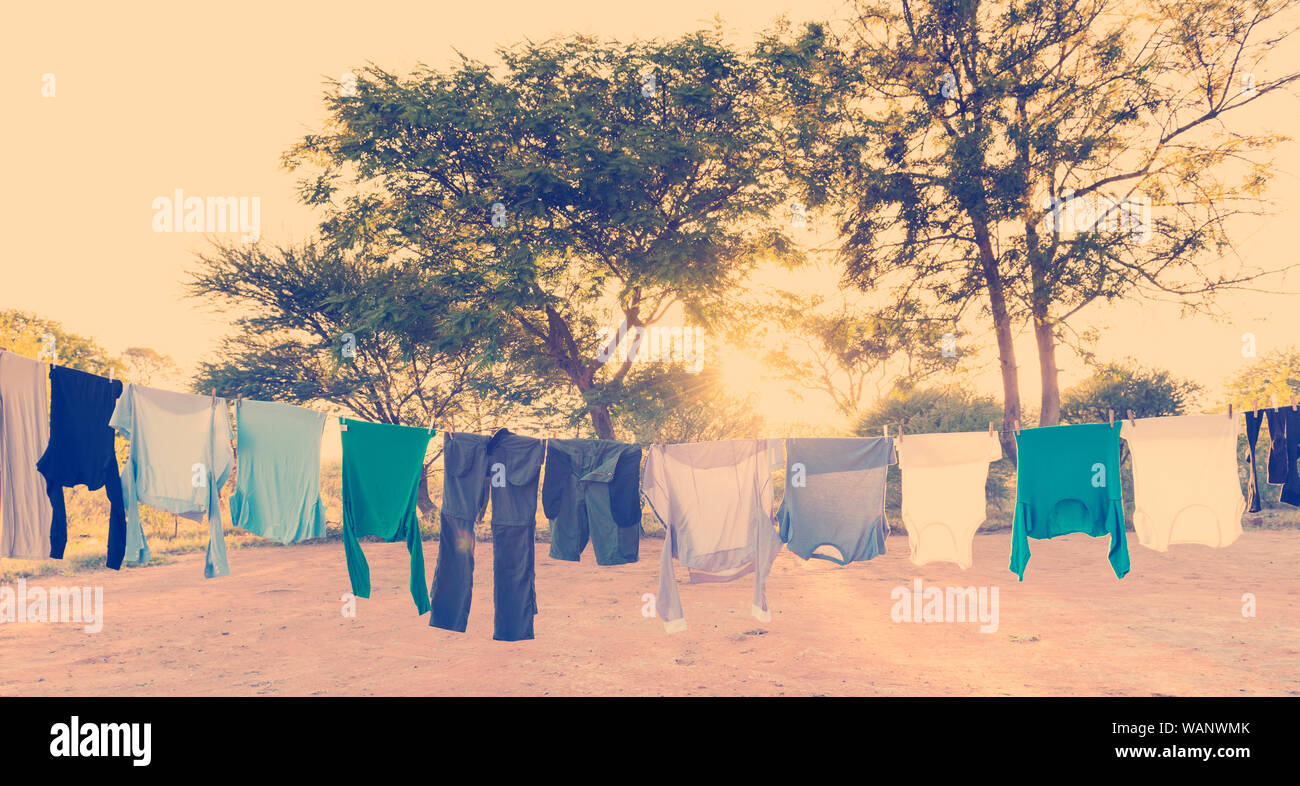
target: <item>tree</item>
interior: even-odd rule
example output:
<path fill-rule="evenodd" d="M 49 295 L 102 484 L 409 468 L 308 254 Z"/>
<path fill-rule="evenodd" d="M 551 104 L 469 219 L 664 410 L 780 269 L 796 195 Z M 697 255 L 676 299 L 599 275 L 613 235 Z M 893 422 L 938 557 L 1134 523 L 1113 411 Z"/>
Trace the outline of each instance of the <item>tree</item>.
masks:
<path fill-rule="evenodd" d="M 1242 407 L 1271 406 L 1275 396 L 1280 405 L 1289 405 L 1294 397 L 1300 403 L 1300 348 L 1293 346 L 1283 349 L 1273 350 L 1255 361 L 1239 372 L 1227 382 L 1225 389 L 1228 401 Z"/>
<path fill-rule="evenodd" d="M 122 353 L 122 359 L 127 369 L 127 376 L 131 381 L 145 385 L 153 385 L 155 378 L 162 379 L 174 377 L 179 374 L 180 369 L 171 357 L 146 347 L 129 347 Z"/>
<path fill-rule="evenodd" d="M 631 377 L 617 425 L 634 441 L 644 443 L 675 443 L 732 439 L 753 439 L 762 436 L 762 419 L 752 408 L 748 399 L 729 395 L 715 372 L 707 367 L 698 373 L 690 373 L 680 366 L 665 365 L 648 368 L 644 372 Z"/>
<path fill-rule="evenodd" d="M 120 376 L 125 370 L 124 364 L 111 356 L 93 340 L 64 330 L 60 323 L 41 318 L 28 312 L 16 310 L 0 311 L 0 348 L 46 362 L 101 375 L 115 374 Z"/>
<path fill-rule="evenodd" d="M 957 330 L 949 324 L 924 317 L 921 305 L 908 301 L 864 314 L 844 296 L 829 308 L 827 297 L 780 292 L 769 313 L 783 329 L 764 359 L 782 377 L 801 388 L 828 396 L 838 411 L 845 416 L 857 416 L 868 401 L 878 399 L 894 388 L 911 388 L 937 374 L 956 370 L 958 362 L 956 350 Z"/>
<path fill-rule="evenodd" d="M 1286 88 L 1298 78 L 1292 70 L 1261 80 L 1263 57 L 1290 32 L 1278 27 L 1292 0 L 1254 0 L 1245 3 L 1088 0 L 1043 0 L 997 3 L 904 0 L 899 6 L 864 1 L 838 29 L 813 24 L 793 39 L 779 30 L 763 42 L 766 62 L 787 99 L 784 134 L 788 165 L 813 206 L 828 206 L 839 218 L 848 280 L 866 288 L 897 280 L 902 291 L 925 288 L 953 312 L 979 301 L 992 319 L 1002 372 L 1005 432 L 1009 435 L 1021 409 L 1012 334 L 1014 323 L 1027 318 L 1035 330 L 1042 378 L 1041 425 L 1058 423 L 1060 399 L 1056 350 L 1074 316 L 1096 300 L 1159 296 L 1208 310 L 1216 293 L 1277 271 L 1209 263 L 1209 255 L 1229 249 L 1234 218 L 1260 212 L 1269 169 L 1261 156 L 1282 137 L 1244 134 L 1225 125 L 1241 108 Z M 1081 227 L 1063 227 L 1062 212 L 1081 202 L 1096 208 Z M 1152 216 L 1132 216 L 1130 197 L 1150 197 Z M 1007 435 L 1004 447 L 1014 456 L 1014 441 Z"/>
<path fill-rule="evenodd" d="M 1234 374 L 1225 384 L 1226 405 L 1232 403 L 1242 410 L 1273 407 L 1275 402 L 1280 409 L 1291 406 L 1293 402 L 1300 404 L 1300 347 L 1291 346 L 1268 352 Z M 1261 427 L 1254 452 L 1257 473 L 1265 472 L 1275 443 L 1281 435 L 1273 432 L 1272 428 Z M 1278 505 L 1281 486 L 1258 482 L 1257 489 L 1262 501 L 1267 505 Z M 1244 464 L 1250 454 L 1243 438 L 1240 454 Z"/>
<path fill-rule="evenodd" d="M 465 343 L 460 335 L 444 333 L 443 312 L 453 306 L 419 266 L 411 262 L 387 264 L 325 249 L 311 242 L 294 248 L 235 243 L 217 246 L 202 255 L 188 285 L 190 293 L 233 315 L 234 333 L 224 339 L 216 360 L 202 362 L 192 388 L 202 393 L 214 387 L 220 394 L 303 404 L 321 403 L 373 422 L 413 425 L 434 425 L 445 430 L 472 430 L 498 422 L 511 403 L 526 403 L 531 395 L 524 385 L 510 384 L 482 353 L 482 343 Z M 436 447 L 421 477 L 418 499 L 422 513 L 431 511 L 426 468 L 441 452 Z"/>
<path fill-rule="evenodd" d="M 1103 364 L 1095 369 L 1089 378 L 1066 390 L 1062 397 L 1062 418 L 1071 423 L 1106 422 L 1112 414 L 1117 420 L 1127 417 L 1130 411 L 1137 417 L 1158 417 L 1184 414 L 1202 390 L 1201 386 L 1189 380 L 1178 379 L 1166 370 L 1143 367 L 1131 358 L 1122 362 Z"/>
<path fill-rule="evenodd" d="M 301 184 L 302 200 L 323 210 L 322 239 L 338 250 L 364 246 L 370 255 L 413 260 L 428 270 L 434 287 L 455 294 L 456 306 L 445 318 L 466 336 L 488 341 L 519 366 L 532 368 L 540 380 L 571 387 L 598 436 L 612 439 L 614 413 L 634 360 L 607 364 L 598 359 L 598 328 L 652 326 L 676 303 L 696 325 L 723 319 L 730 290 L 762 257 L 793 258 L 786 238 L 767 218 L 781 197 L 757 68 L 722 43 L 719 34 L 700 32 L 669 42 L 610 43 L 577 36 L 501 50 L 499 68 L 465 58 L 444 72 L 421 66 L 405 78 L 372 66 L 359 75 L 355 90 L 328 98 L 331 120 L 325 132 L 308 135 L 285 156 L 289 167 L 312 172 Z"/>

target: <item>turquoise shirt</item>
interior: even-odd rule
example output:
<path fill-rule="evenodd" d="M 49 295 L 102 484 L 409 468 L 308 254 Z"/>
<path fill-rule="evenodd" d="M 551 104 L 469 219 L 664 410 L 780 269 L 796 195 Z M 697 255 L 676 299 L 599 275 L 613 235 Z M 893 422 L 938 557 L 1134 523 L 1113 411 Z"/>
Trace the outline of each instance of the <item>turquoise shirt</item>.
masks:
<path fill-rule="evenodd" d="M 1013 526 L 1010 568 L 1022 581 L 1030 553 L 1028 538 L 1047 539 L 1066 534 L 1084 533 L 1094 537 L 1110 534 L 1109 560 L 1117 577 L 1122 579 L 1130 570 L 1121 493 L 1119 463 L 1120 423 L 1067 425 L 1023 430 L 1017 436 L 1018 458 L 1016 507 Z"/>
<path fill-rule="evenodd" d="M 325 514 L 320 492 L 320 462 L 322 431 L 327 415 L 289 404 L 242 400 L 237 407 L 238 468 L 236 488 L 229 501 L 232 524 L 266 538 L 287 544 L 325 536 Z"/>
<path fill-rule="evenodd" d="M 433 431 L 428 429 L 339 418 L 342 425 L 342 528 L 345 553 L 353 595 L 365 598 L 370 597 L 370 578 L 368 565 L 359 542 L 361 536 L 376 536 L 388 542 L 405 541 L 410 555 L 410 591 L 421 615 L 429 610 L 429 590 L 426 584 L 421 536 L 417 511 L 417 493 L 425 456 Z"/>

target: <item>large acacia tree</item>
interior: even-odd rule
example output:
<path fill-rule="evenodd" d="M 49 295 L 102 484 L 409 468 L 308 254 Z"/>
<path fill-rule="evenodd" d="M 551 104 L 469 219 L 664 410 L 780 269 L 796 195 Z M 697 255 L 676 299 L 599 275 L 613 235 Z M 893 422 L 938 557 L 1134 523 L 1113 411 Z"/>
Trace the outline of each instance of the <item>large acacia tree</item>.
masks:
<path fill-rule="evenodd" d="M 614 437 L 612 413 L 635 358 L 604 364 L 599 358 L 599 327 L 654 325 L 677 303 L 694 324 L 708 326 L 726 318 L 729 294 L 760 259 L 792 256 L 786 239 L 768 218 L 781 199 L 779 162 L 771 156 L 771 130 L 757 66 L 707 31 L 670 41 L 620 44 L 578 36 L 501 50 L 499 66 L 462 58 L 444 70 L 424 66 L 402 76 L 373 66 L 359 72 L 355 88 L 327 97 L 330 119 L 321 132 L 308 135 L 285 156 L 288 166 L 308 173 L 302 182 L 302 199 L 322 211 L 321 239 L 338 250 L 364 246 L 369 253 L 414 261 L 431 275 L 434 286 L 454 294 L 455 304 L 443 317 L 464 335 L 489 340 L 501 356 L 549 383 L 566 387 L 582 397 L 581 409 L 600 438 Z M 451 243 L 456 254 L 441 253 Z"/>
<path fill-rule="evenodd" d="M 1229 124 L 1244 107 L 1275 95 L 1296 81 L 1296 71 L 1265 66 L 1268 53 L 1290 32 L 1284 22 L 1294 0 L 1250 0 L 1246 2 L 1133 0 L 904 0 L 900 3 L 861 2 L 843 23 L 812 25 L 796 34 L 774 33 L 760 47 L 787 102 L 783 137 L 786 165 L 801 179 L 809 203 L 828 208 L 838 217 L 848 280 L 867 289 L 894 283 L 903 295 L 924 288 L 947 317 L 977 302 L 992 321 L 1002 373 L 1005 433 L 1020 419 L 1020 394 L 1013 340 L 1015 324 L 1028 320 L 1037 340 L 1042 389 L 1041 424 L 1054 425 L 1060 417 L 1057 344 L 1070 338 L 1069 320 L 1095 301 L 1138 297 L 1171 299 L 1196 308 L 1212 308 L 1214 293 L 1267 275 L 1268 268 L 1223 260 L 1241 215 L 1260 213 L 1268 175 L 1267 150 L 1281 138 L 1270 134 L 1247 134 Z M 1104 220 L 1075 232 L 1058 220 L 1062 203 L 1109 204 L 1136 196 L 1151 200 L 1149 222 L 1136 233 L 1127 221 Z"/>
<path fill-rule="evenodd" d="M 187 287 L 191 293 L 229 316 L 233 330 L 210 360 L 202 362 L 192 385 L 197 392 L 213 389 L 225 395 L 323 406 L 375 422 L 473 430 L 498 424 L 507 411 L 514 413 L 529 404 L 537 391 L 527 385 L 532 379 L 504 380 L 505 365 L 492 362 L 485 342 L 469 340 L 446 322 L 443 315 L 456 306 L 419 265 L 340 253 L 313 243 L 287 247 L 222 243 L 200 256 Z M 417 499 L 422 512 L 432 511 L 426 471 L 440 453 L 437 441 L 421 478 Z"/>

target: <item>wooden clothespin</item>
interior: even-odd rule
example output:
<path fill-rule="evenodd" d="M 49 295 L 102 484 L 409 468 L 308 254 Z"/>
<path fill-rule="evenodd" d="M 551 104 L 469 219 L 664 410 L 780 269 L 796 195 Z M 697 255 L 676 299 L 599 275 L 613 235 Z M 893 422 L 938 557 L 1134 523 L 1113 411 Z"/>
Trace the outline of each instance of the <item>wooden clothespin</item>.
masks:
<path fill-rule="evenodd" d="M 1108 409 L 1108 417 L 1109 425 L 1113 427 L 1114 423 L 1114 414 L 1113 409 Z"/>
<path fill-rule="evenodd" d="M 340 427 L 341 432 L 347 431 L 347 424 L 344 417 L 340 416 L 339 415 L 338 420 Z"/>
<path fill-rule="evenodd" d="M 1252 399 L 1251 411 L 1258 411 L 1259 408 L 1258 403 L 1258 398 Z"/>
<path fill-rule="evenodd" d="M 1279 402 L 1277 393 L 1271 393 L 1272 408 L 1276 411 L 1279 407 Z"/>
<path fill-rule="evenodd" d="M 1133 410 L 1129 409 L 1127 411 L 1129 422 L 1131 427 L 1136 427 L 1135 420 L 1135 416 Z"/>
<path fill-rule="evenodd" d="M 889 431 L 888 424 L 884 424 L 883 429 L 883 436 L 887 438 L 888 436 L 889 438 Z"/>
<path fill-rule="evenodd" d="M 432 435 L 435 431 L 435 425 L 434 420 L 435 416 L 431 415 L 429 427 L 429 433 Z"/>
<path fill-rule="evenodd" d="M 211 403 L 213 407 L 215 407 L 216 395 L 215 387 L 211 389 Z"/>
<path fill-rule="evenodd" d="M 1230 401 L 1228 404 L 1228 417 L 1231 418 L 1233 417 L 1233 405 Z"/>
<path fill-rule="evenodd" d="M 1292 410 L 1297 410 L 1296 400 L 1296 396 L 1293 391 L 1290 397 L 1291 405 Z"/>
<path fill-rule="evenodd" d="M 989 420 L 989 424 L 988 431 L 989 437 L 994 437 L 994 422 Z"/>
<path fill-rule="evenodd" d="M 1013 421 L 1014 427 L 1013 425 L 1015 435 L 1019 436 L 1021 431 L 1020 424 L 1018 418 Z"/>

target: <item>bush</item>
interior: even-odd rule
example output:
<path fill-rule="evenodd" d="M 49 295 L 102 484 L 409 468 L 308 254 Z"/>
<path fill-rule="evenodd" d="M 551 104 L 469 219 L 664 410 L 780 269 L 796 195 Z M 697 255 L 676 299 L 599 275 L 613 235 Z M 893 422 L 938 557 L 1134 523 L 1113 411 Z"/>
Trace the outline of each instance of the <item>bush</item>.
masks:
<path fill-rule="evenodd" d="M 1000 429 L 1003 415 L 1003 406 L 995 397 L 957 388 L 929 388 L 897 391 L 864 412 L 859 419 L 853 433 L 861 436 L 880 436 L 886 424 L 890 425 L 890 435 L 896 435 L 900 425 L 905 434 L 944 433 L 987 430 L 990 421 Z M 981 530 L 1003 529 L 1009 527 L 1014 506 L 1013 488 L 1015 469 L 1010 458 L 991 463 L 986 488 L 987 518 Z M 901 473 L 897 466 L 889 469 L 886 484 L 886 517 L 894 531 L 905 532 L 901 516 Z"/>
<path fill-rule="evenodd" d="M 881 436 L 883 427 L 888 423 L 892 435 L 900 425 L 906 433 L 942 433 L 986 430 L 990 421 L 1000 428 L 1004 408 L 995 397 L 955 388 L 941 389 L 929 388 L 895 392 L 862 414 L 855 428 L 855 433 L 861 436 Z"/>
<path fill-rule="evenodd" d="M 1200 385 L 1190 381 L 1176 378 L 1167 370 L 1143 367 L 1130 359 L 1123 362 L 1106 364 L 1097 367 L 1089 378 L 1065 390 L 1062 395 L 1061 408 L 1061 421 L 1069 423 L 1104 422 L 1108 420 L 1108 411 L 1113 411 L 1116 420 L 1125 417 L 1130 409 L 1136 417 L 1158 417 L 1184 414 L 1202 389 Z"/>

